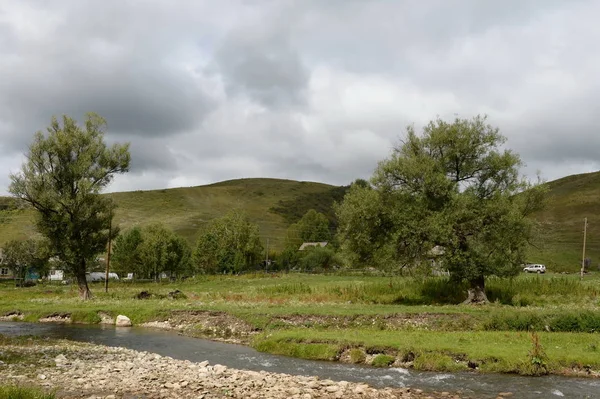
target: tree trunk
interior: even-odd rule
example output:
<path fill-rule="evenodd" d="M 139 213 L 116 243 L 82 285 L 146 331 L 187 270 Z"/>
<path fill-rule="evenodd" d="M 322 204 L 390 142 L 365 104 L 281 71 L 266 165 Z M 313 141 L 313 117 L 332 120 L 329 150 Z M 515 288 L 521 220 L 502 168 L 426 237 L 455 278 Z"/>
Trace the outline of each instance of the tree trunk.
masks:
<path fill-rule="evenodd" d="M 89 289 L 86 277 L 86 265 L 85 261 L 82 261 L 76 271 L 76 277 L 79 290 L 79 295 L 81 299 L 86 300 L 91 299 L 92 295 Z"/>
<path fill-rule="evenodd" d="M 470 281 L 470 287 L 468 291 L 468 298 L 462 304 L 484 304 L 489 302 L 489 301 L 485 293 L 485 281 L 484 276 L 480 276 L 471 280 Z"/>

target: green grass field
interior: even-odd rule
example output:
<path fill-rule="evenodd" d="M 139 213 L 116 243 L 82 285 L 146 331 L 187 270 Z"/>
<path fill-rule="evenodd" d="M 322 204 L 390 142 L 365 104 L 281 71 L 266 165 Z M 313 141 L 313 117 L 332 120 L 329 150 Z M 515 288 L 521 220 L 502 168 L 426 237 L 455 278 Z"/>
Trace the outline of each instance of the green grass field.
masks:
<path fill-rule="evenodd" d="M 532 362 L 532 331 L 539 332 L 541 345 L 546 355 L 543 359 L 544 372 L 570 374 L 600 369 L 600 274 L 587 275 L 583 282 L 571 275 L 523 275 L 513 280 L 488 279 L 487 285 L 491 303 L 485 306 L 467 306 L 459 304 L 465 297 L 465 287 L 456 287 L 443 278 L 418 279 L 363 276 L 284 274 L 251 274 L 240 276 L 208 276 L 176 283 L 112 283 L 108 293 L 104 293 L 101 285 L 91 285 L 95 297 L 89 301 L 78 300 L 76 286 L 46 285 L 18 289 L 6 282 L 0 283 L 0 315 L 19 314 L 26 321 L 37 321 L 41 318 L 58 314 L 69 315 L 73 322 L 100 323 L 100 312 L 113 316 L 124 313 L 136 324 L 152 321 L 180 320 L 196 323 L 187 332 L 190 336 L 236 338 L 262 351 L 314 359 L 344 360 L 348 356 L 356 362 L 385 365 L 394 360 L 424 370 L 461 370 L 475 363 L 481 372 L 508 372 L 524 374 L 537 374 Z M 186 294 L 187 299 L 169 299 L 167 294 L 177 288 Z M 141 300 L 133 298 L 141 290 L 156 295 L 151 299 Z M 206 318 L 216 318 L 220 324 L 210 330 L 203 324 Z M 247 336 L 235 331 L 241 324 L 246 325 Z"/>

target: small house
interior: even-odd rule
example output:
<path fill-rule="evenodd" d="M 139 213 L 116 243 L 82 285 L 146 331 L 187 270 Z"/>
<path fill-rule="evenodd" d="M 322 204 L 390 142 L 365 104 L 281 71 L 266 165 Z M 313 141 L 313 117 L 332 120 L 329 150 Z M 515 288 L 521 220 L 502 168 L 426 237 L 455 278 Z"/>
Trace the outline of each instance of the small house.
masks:
<path fill-rule="evenodd" d="M 435 276 L 448 276 L 449 272 L 443 266 L 442 256 L 445 254 L 445 249 L 438 245 L 437 245 L 427 252 L 427 257 L 430 263 L 432 270 L 432 274 Z"/>
<path fill-rule="evenodd" d="M 314 247 L 326 247 L 328 244 L 328 242 L 305 242 L 300 246 L 299 251 L 303 251 L 309 248 Z"/>
<path fill-rule="evenodd" d="M 14 274 L 11 268 L 10 268 L 4 264 L 4 255 L 3 250 L 4 249 L 0 248 L 0 279 L 10 279 L 14 278 Z"/>
<path fill-rule="evenodd" d="M 64 271 L 59 269 L 51 269 L 49 273 L 49 281 L 63 281 L 64 279 Z"/>
<path fill-rule="evenodd" d="M 14 275 L 11 269 L 5 266 L 0 264 L 0 279 L 10 279 L 14 278 Z"/>

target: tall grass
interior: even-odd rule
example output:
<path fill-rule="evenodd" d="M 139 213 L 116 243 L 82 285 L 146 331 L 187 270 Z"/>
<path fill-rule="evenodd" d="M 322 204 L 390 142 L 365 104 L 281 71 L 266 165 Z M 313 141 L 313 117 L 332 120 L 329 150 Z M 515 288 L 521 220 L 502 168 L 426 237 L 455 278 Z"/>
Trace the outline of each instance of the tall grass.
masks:
<path fill-rule="evenodd" d="M 552 298 L 553 300 L 563 302 L 568 298 L 569 301 L 578 300 L 597 300 L 600 296 L 600 284 L 591 284 L 583 283 L 577 279 L 561 276 L 537 276 L 512 279 L 488 278 L 486 285 L 486 290 L 489 300 L 501 302 L 499 303 L 518 306 L 537 305 L 547 304 Z"/>
<path fill-rule="evenodd" d="M 431 277 L 427 278 L 358 278 L 341 282 L 332 281 L 328 284 L 311 285 L 301 282 L 287 283 L 263 287 L 258 290 L 262 294 L 294 297 L 310 301 L 311 296 L 323 301 L 340 301 L 354 303 L 381 304 L 423 305 L 458 304 L 466 299 L 468 286 L 466 282 L 456 283 L 445 277 Z M 594 302 L 600 298 L 600 284 L 588 284 L 569 277 L 523 276 L 514 279 L 488 278 L 486 282 L 486 292 L 491 302 L 520 307 L 533 305 L 540 306 L 551 304 Z M 323 276 L 324 281 L 330 278 Z"/>
<path fill-rule="evenodd" d="M 259 292 L 268 295 L 290 295 L 309 294 L 313 293 L 311 287 L 304 283 L 300 282 L 298 283 L 294 283 L 263 287 L 259 288 Z"/>
<path fill-rule="evenodd" d="M 483 326 L 484 330 L 505 331 L 539 331 L 568 332 L 582 332 L 589 333 L 600 332 L 600 311 L 563 310 L 557 311 L 549 311 L 533 310 L 516 312 L 507 310 L 497 311 L 491 314 L 488 320 L 484 322 Z"/>

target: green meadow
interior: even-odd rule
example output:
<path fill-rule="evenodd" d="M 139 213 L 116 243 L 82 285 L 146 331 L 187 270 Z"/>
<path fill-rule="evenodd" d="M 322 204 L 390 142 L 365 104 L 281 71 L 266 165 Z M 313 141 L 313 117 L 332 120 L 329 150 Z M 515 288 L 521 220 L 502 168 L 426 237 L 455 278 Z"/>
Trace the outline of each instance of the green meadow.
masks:
<path fill-rule="evenodd" d="M 487 279 L 487 289 L 491 303 L 483 306 L 460 305 L 466 294 L 466 287 L 452 285 L 445 277 L 425 278 L 291 274 L 250 274 L 238 276 L 204 276 L 180 282 L 164 283 L 135 283 L 111 282 L 108 294 L 100 284 L 92 284 L 93 300 L 78 300 L 76 286 L 48 284 L 19 289 L 6 282 L 0 284 L 0 315 L 12 315 L 31 322 L 53 315 L 68 316 L 73 323 L 100 323 L 102 313 L 115 317 L 119 314 L 128 315 L 135 325 L 151 321 L 188 320 L 193 324 L 184 332 L 194 336 L 215 339 L 233 339 L 267 352 L 305 358 L 363 363 L 378 366 L 396 365 L 425 370 L 460 370 L 475 368 L 481 372 L 499 372 L 525 374 L 583 374 L 600 370 L 600 273 L 588 275 L 582 282 L 576 275 L 522 275 L 514 279 Z M 202 321 L 207 317 L 220 317 L 218 328 L 207 329 Z M 185 298 L 173 299 L 167 294 L 175 290 L 183 291 Z M 148 299 L 134 299 L 143 290 L 152 296 Z M 245 333 L 236 332 L 234 325 L 246 325 Z"/>

